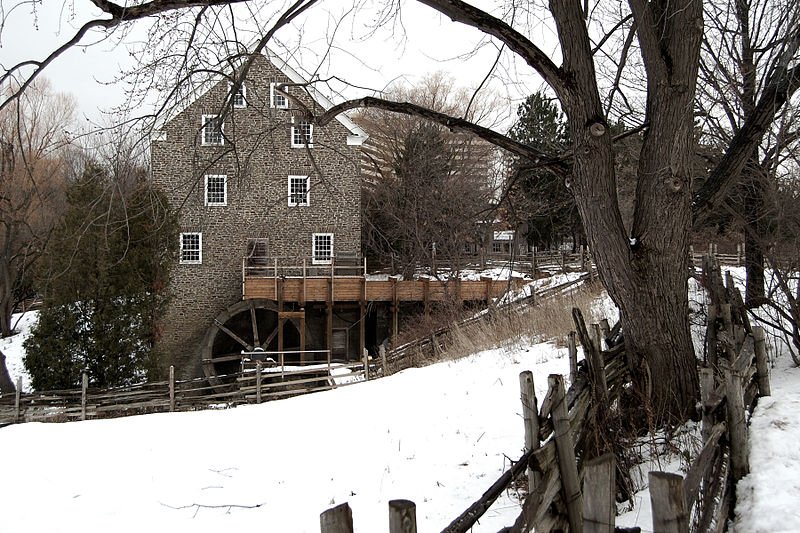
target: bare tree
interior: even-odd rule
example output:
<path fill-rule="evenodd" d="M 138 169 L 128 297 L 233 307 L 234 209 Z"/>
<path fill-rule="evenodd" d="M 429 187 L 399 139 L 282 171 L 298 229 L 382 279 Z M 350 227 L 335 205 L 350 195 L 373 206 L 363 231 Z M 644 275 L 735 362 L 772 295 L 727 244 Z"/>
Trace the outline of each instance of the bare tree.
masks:
<path fill-rule="evenodd" d="M 547 83 L 567 116 L 570 138 L 568 154 L 549 154 L 517 142 L 489 128 L 418 105 L 369 96 L 345 102 L 323 113 L 306 110 L 322 126 L 340 113 L 360 107 L 378 108 L 435 121 L 453 131 L 468 132 L 530 161 L 530 166 L 545 166 L 567 181 L 574 197 L 604 285 L 622 313 L 627 350 L 640 361 L 639 383 L 650 392 L 653 412 L 662 420 L 681 419 L 694 413 L 698 389 L 696 366 L 689 330 L 687 294 L 688 248 L 692 219 L 717 205 L 735 182 L 777 114 L 800 86 L 800 65 L 796 64 L 800 32 L 789 33 L 786 53 L 776 58 L 750 113 L 723 148 L 724 154 L 696 195 L 692 195 L 692 155 L 695 150 L 694 114 L 704 17 L 702 0 L 631 0 L 617 3 L 551 0 L 546 8 L 527 2 L 511 2 L 491 13 L 459 0 L 422 0 L 418 1 L 480 36 L 502 53 L 516 57 Z M 9 69 L 5 77 L 27 75 L 23 86 L 92 28 L 111 29 L 153 16 L 165 31 L 175 31 L 177 19 L 186 30 L 175 39 L 158 41 L 153 48 L 164 52 L 151 62 L 174 60 L 179 66 L 176 76 L 155 80 L 174 89 L 203 63 L 218 71 L 235 60 L 244 62 L 231 86 L 236 91 L 250 61 L 245 54 L 262 51 L 274 34 L 305 13 L 312 18 L 315 0 L 299 0 L 284 8 L 272 1 L 246 3 L 251 10 L 280 11 L 257 33 L 254 47 L 244 46 L 236 31 L 222 29 L 234 2 L 201 0 L 190 4 L 150 0 L 129 7 L 106 1 L 93 3 L 104 14 L 84 25 L 75 36 L 42 62 L 24 62 Z M 627 232 L 620 213 L 610 125 L 621 108 L 600 94 L 611 94 L 629 119 L 641 118 L 635 130 L 643 132 L 631 229 Z M 530 40 L 532 24 L 542 20 L 551 27 L 559 44 L 556 55 Z M 391 24 L 399 6 L 385 3 L 371 22 Z M 612 55 L 617 75 L 597 67 Z M 363 16 L 364 4 L 357 2 L 352 16 Z M 223 39 L 207 39 L 211 26 Z M 12 100 L 5 99 L 0 106 L 8 106 Z"/>
<path fill-rule="evenodd" d="M 705 136 L 711 144 L 725 146 L 756 111 L 756 105 L 763 92 L 768 89 L 776 68 L 781 68 L 782 63 L 792 61 L 797 52 L 797 32 L 800 25 L 800 5 L 792 1 L 740 0 L 733 2 L 714 0 L 705 3 L 707 26 L 703 41 L 700 74 L 702 82 L 697 101 L 704 125 Z M 777 184 L 777 175 L 784 165 L 783 161 L 797 143 L 798 131 L 791 117 L 795 112 L 791 104 L 783 108 L 773 126 L 766 128 L 752 152 L 741 176 L 726 204 L 721 206 L 723 214 L 733 218 L 744 235 L 747 279 L 746 300 L 751 303 L 764 297 L 764 244 L 770 241 L 770 218 L 775 206 L 768 205 Z"/>
<path fill-rule="evenodd" d="M 447 132 L 441 125 L 424 121 L 417 117 L 390 113 L 379 109 L 364 109 L 354 118 L 370 135 L 362 153 L 362 171 L 364 175 L 362 206 L 363 244 L 367 253 L 383 263 L 390 263 L 394 270 L 411 275 L 417 267 L 426 267 L 435 272 L 438 265 L 458 269 L 464 265 L 465 243 L 479 243 L 485 232 L 485 219 L 494 217 L 492 176 L 496 155 L 494 146 L 470 135 Z M 471 93 L 467 90 L 455 88 L 453 81 L 439 72 L 426 77 L 415 87 L 399 85 L 387 90 L 387 97 L 397 101 L 407 101 L 452 115 L 468 115 L 473 122 L 483 122 L 491 117 L 494 107 L 492 102 L 482 98 L 467 108 Z"/>
<path fill-rule="evenodd" d="M 27 296 L 33 267 L 57 219 L 63 197 L 65 173 L 65 148 L 69 142 L 67 131 L 73 119 L 74 103 L 70 97 L 53 91 L 46 79 L 41 79 L 0 112 L 0 145 L 2 152 L 0 163 L 0 269 L 0 332 L 4 338 L 12 334 L 11 314 L 18 301 Z M 13 94 L 16 88 L 6 87 L 5 95 Z"/>

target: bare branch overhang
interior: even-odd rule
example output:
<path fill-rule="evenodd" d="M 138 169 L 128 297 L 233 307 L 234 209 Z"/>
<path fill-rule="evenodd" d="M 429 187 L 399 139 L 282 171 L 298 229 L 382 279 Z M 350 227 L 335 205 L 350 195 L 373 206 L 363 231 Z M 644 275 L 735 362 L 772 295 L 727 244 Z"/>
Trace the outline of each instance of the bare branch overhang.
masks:
<path fill-rule="evenodd" d="M 695 220 L 709 212 L 724 198 L 730 187 L 737 180 L 745 165 L 761 142 L 763 136 L 780 110 L 800 87 L 800 64 L 790 69 L 784 69 L 783 75 L 773 77 L 773 81 L 764 89 L 753 113 L 734 136 L 724 155 L 694 198 L 693 213 Z"/>
<path fill-rule="evenodd" d="M 66 42 L 52 52 L 43 60 L 26 60 L 15 65 L 6 70 L 0 78 L 0 85 L 16 77 L 21 70 L 27 67 L 34 67 L 34 70 L 12 95 L 0 102 L 0 111 L 26 90 L 43 71 L 48 66 L 67 50 L 78 44 L 89 31 L 96 28 L 111 29 L 121 24 L 176 10 L 197 7 L 205 8 L 246 2 L 248 0 L 152 0 L 139 5 L 125 6 L 106 0 L 91 0 L 92 3 L 111 18 L 95 18 L 87 22 Z M 269 33 L 258 45 L 259 51 L 264 47 L 267 40 L 278 29 L 292 20 L 298 14 L 317 2 L 317 0 L 296 0 L 285 12 Z"/>
<path fill-rule="evenodd" d="M 484 11 L 466 3 L 460 0 L 417 0 L 421 3 L 449 17 L 454 21 L 473 27 L 486 34 L 491 35 L 507 45 L 509 49 L 518 55 L 540 74 L 545 81 L 552 87 L 559 97 L 565 96 L 567 88 L 562 70 L 538 47 L 523 35 L 508 24 Z"/>
<path fill-rule="evenodd" d="M 506 136 L 490 129 L 473 123 L 464 119 L 454 117 L 408 102 L 398 102 L 372 97 L 365 97 L 359 99 L 351 100 L 338 104 L 316 117 L 315 121 L 319 126 L 324 126 L 340 113 L 357 108 L 374 108 L 381 109 L 395 113 L 419 117 L 442 125 L 454 132 L 464 132 L 472 134 L 529 161 L 536 166 L 545 167 L 563 178 L 567 177 L 570 168 L 561 158 L 555 157 L 524 144 L 513 140 Z"/>

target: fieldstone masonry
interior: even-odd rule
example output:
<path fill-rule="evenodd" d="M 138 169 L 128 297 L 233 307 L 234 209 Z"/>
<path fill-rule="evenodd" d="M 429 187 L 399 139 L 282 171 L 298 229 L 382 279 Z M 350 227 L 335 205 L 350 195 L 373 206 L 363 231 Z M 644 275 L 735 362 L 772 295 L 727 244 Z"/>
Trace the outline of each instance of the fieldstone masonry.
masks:
<path fill-rule="evenodd" d="M 334 233 L 334 250 L 360 252 L 360 207 L 359 146 L 346 140 L 357 133 L 336 120 L 324 127 L 313 127 L 313 147 L 291 148 L 290 134 L 293 117 L 302 115 L 290 101 L 289 110 L 270 107 L 270 83 L 295 83 L 264 56 L 257 56 L 245 80 L 245 107 L 224 107 L 230 87 L 227 80 L 220 81 L 167 123 L 151 143 L 152 180 L 167 196 L 180 215 L 180 232 L 202 232 L 202 264 L 176 264 L 170 285 L 172 302 L 162 321 L 158 349 L 165 367 L 175 364 L 177 376 L 184 378 L 202 375 L 199 345 L 215 317 L 242 297 L 242 264 L 249 238 L 268 239 L 270 256 L 311 257 L 312 233 Z M 310 175 L 310 206 L 294 207 L 288 205 L 288 175 Z M 205 178 L 207 174 L 227 175 L 227 205 L 207 206 L 205 202 Z M 202 143 L 202 114 L 218 115 L 222 111 L 224 118 L 222 146 L 207 146 Z M 293 87 L 288 90 L 310 108 L 320 107 L 303 88 Z"/>

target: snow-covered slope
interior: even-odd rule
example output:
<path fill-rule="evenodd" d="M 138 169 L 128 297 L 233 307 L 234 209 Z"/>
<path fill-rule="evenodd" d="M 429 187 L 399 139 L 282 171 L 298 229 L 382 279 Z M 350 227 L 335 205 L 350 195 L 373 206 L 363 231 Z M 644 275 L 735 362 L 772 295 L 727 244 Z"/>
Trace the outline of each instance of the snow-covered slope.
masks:
<path fill-rule="evenodd" d="M 357 386 L 225 411 L 164 414 L 62 424 L 29 423 L 0 429 L 0 454 L 4 464 L 0 495 L 3 531 L 60 531 L 103 532 L 181 531 L 204 532 L 234 531 L 319 532 L 319 512 L 347 500 L 353 508 L 356 531 L 373 532 L 387 529 L 387 502 L 403 497 L 417 502 L 419 532 L 440 531 L 486 489 L 509 466 L 506 457 L 518 458 L 524 442 L 518 385 L 519 371 L 533 369 L 539 394 L 544 395 L 547 374 L 568 372 L 565 352 L 547 344 L 484 352 L 461 360 L 408 371 Z M 519 512 L 518 501 L 506 494 L 484 518 L 476 531 L 495 531 L 511 523 Z"/>

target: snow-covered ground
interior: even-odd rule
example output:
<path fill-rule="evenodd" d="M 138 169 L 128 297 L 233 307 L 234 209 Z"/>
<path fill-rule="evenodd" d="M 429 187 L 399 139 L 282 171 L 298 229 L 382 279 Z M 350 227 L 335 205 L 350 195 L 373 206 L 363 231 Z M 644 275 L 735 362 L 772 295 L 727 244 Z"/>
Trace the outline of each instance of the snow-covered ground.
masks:
<path fill-rule="evenodd" d="M 24 314 L 14 314 L 12 317 L 12 325 L 16 324 L 15 330 L 17 334 L 7 338 L 0 338 L 0 350 L 6 357 L 6 365 L 12 380 L 16 385 L 18 378 L 22 378 L 22 391 L 30 391 L 30 378 L 23 364 L 24 350 L 23 343 L 28 337 L 31 329 L 38 319 L 38 311 L 32 311 Z"/>
<path fill-rule="evenodd" d="M 319 512 L 347 500 L 353 509 L 356 530 L 364 533 L 387 530 L 387 501 L 403 497 L 416 502 L 420 532 L 441 530 L 483 492 L 510 465 L 506 456 L 516 459 L 521 453 L 524 438 L 517 377 L 521 370 L 534 370 L 538 394 L 545 396 L 547 374 L 568 372 L 565 351 L 547 343 L 484 352 L 458 361 L 442 363 L 350 387 L 232 410 L 152 415 L 62 424 L 29 423 L 0 429 L 0 455 L 4 463 L 0 495 L 3 531 L 59 532 L 156 531 L 234 531 L 319 532 Z M 519 502 L 509 492 L 496 503 L 474 531 L 493 531 L 513 522 L 519 511 Z"/>
<path fill-rule="evenodd" d="M 353 509 L 357 532 L 386 531 L 388 500 L 405 497 L 416 502 L 420 532 L 440 531 L 484 491 L 521 453 L 523 434 L 518 385 L 518 372 L 533 369 L 539 398 L 544 396 L 548 373 L 568 373 L 565 351 L 547 343 L 514 345 L 332 391 L 224 411 L 165 414 L 61 424 L 29 423 L 0 429 L 0 449 L 4 482 L 0 484 L 0 531 L 60 532 L 153 531 L 208 531 L 253 529 L 284 532 L 318 532 L 318 513 L 347 500 Z M 751 472 L 738 486 L 736 532 L 800 531 L 800 369 L 791 367 L 791 359 L 785 355 L 776 357 L 772 374 L 772 397 L 761 399 L 751 421 Z M 519 511 L 519 500 L 510 492 L 503 495 L 473 531 L 495 531 L 512 523 Z M 35 315 L 24 317 L 20 335 L 0 341 L 13 379 L 21 373 L 21 342 Z M 637 507 L 618 519 L 618 525 L 638 525 L 650 531 L 649 496 L 645 490 L 636 496 Z M 658 469 L 679 472 L 682 462 L 659 457 Z"/>

